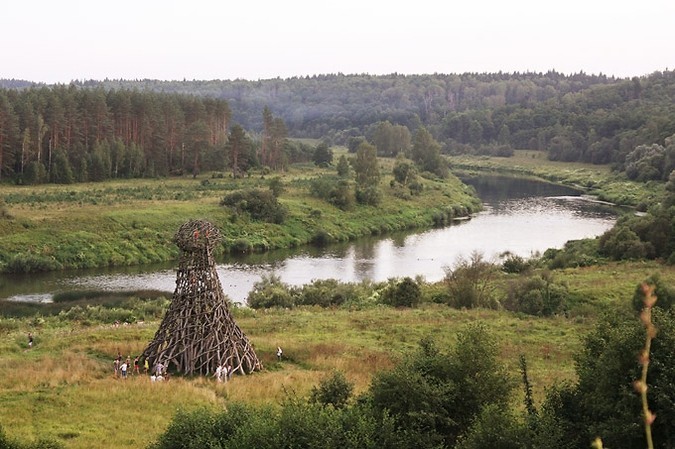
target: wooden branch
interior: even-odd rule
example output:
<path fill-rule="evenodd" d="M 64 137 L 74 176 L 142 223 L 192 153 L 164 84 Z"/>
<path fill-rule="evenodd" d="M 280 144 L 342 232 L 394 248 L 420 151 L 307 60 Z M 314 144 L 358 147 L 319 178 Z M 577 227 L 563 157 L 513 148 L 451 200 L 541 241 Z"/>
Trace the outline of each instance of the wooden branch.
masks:
<path fill-rule="evenodd" d="M 210 375 L 219 365 L 232 364 L 236 373 L 247 374 L 262 369 L 262 365 L 246 336 L 236 324 L 230 312 L 228 300 L 225 296 L 215 266 L 212 250 L 221 239 L 220 231 L 207 221 L 197 220 L 186 223 L 179 228 L 174 240 L 181 250 L 177 273 L 176 286 L 170 306 L 153 339 L 144 351 L 142 357 L 148 360 L 151 367 L 161 363 L 168 369 L 188 375 L 197 374 Z"/>

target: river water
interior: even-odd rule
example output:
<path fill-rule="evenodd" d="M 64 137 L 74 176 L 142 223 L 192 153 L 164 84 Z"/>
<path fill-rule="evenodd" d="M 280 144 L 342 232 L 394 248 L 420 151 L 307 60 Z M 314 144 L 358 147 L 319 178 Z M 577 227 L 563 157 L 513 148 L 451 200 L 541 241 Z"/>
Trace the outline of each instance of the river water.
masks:
<path fill-rule="evenodd" d="M 420 275 L 430 282 L 444 278 L 446 269 L 453 266 L 460 258 L 468 258 L 475 251 L 482 253 L 484 258 L 497 261 L 500 254 L 507 251 L 525 257 L 553 248 L 560 248 L 569 240 L 598 236 L 611 227 L 617 218 L 617 209 L 582 196 L 572 189 L 537 182 L 502 178 L 481 178 L 464 181 L 474 186 L 484 203 L 485 209 L 468 220 L 459 221 L 451 226 L 419 232 L 396 233 L 388 236 L 368 237 L 352 242 L 320 248 L 310 247 L 237 257 L 228 257 L 218 261 L 217 269 L 225 293 L 234 301 L 243 302 L 255 283 L 265 274 L 275 273 L 287 284 L 302 285 L 317 279 L 333 278 L 346 282 L 366 280 L 382 281 L 389 278 Z M 157 289 L 172 293 L 175 287 L 175 262 L 167 264 L 109 269 L 54 272 L 17 276 L 0 276 L 0 299 L 49 302 L 54 292 L 84 289 L 115 290 Z"/>

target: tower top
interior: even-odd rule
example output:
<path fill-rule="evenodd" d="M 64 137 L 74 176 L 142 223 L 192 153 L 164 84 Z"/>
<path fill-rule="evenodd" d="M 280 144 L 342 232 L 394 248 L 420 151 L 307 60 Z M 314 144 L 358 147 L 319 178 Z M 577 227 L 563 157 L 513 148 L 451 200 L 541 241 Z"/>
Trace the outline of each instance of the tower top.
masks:
<path fill-rule="evenodd" d="M 188 252 L 202 251 L 206 249 L 211 250 L 221 241 L 222 237 L 220 232 L 214 225 L 207 221 L 203 220 L 193 220 L 183 224 L 175 234 L 174 241 L 181 250 Z"/>

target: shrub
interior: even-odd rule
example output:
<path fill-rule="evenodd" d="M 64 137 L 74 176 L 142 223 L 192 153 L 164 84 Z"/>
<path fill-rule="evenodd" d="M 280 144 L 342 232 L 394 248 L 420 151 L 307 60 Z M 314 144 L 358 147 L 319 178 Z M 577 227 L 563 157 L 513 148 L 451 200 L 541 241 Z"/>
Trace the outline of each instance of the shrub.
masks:
<path fill-rule="evenodd" d="M 502 272 L 513 274 L 522 273 L 529 270 L 531 268 L 532 264 L 524 258 L 520 256 L 510 253 L 506 253 L 502 256 L 506 257 L 502 263 Z"/>
<path fill-rule="evenodd" d="M 217 448 L 222 447 L 220 438 L 216 435 L 215 414 L 205 409 L 201 408 L 196 410 L 188 412 L 181 410 L 178 411 L 170 423 L 167 429 L 151 447 L 154 449 L 188 449 Z"/>
<path fill-rule="evenodd" d="M 390 280 L 387 285 L 381 293 L 380 298 L 381 302 L 396 307 L 416 307 L 421 301 L 421 288 L 414 280 L 409 277 L 406 277 L 401 280 Z"/>
<path fill-rule="evenodd" d="M 334 242 L 335 240 L 331 234 L 327 231 L 323 229 L 317 229 L 311 239 L 311 243 L 318 246 L 324 246 Z"/>
<path fill-rule="evenodd" d="M 304 285 L 298 290 L 297 305 L 315 305 L 325 307 L 340 306 L 348 300 L 354 297 L 353 287 L 348 284 L 344 284 L 332 279 L 315 280 L 309 284 Z"/>
<path fill-rule="evenodd" d="M 281 281 L 280 277 L 273 274 L 268 275 L 263 275 L 261 280 L 254 284 L 253 288 L 249 293 L 246 300 L 249 307 L 256 309 L 277 307 L 286 308 L 292 308 L 295 304 L 295 299 L 292 294 L 289 287 Z"/>
<path fill-rule="evenodd" d="M 272 191 L 267 190 L 251 189 L 253 190 L 236 191 L 225 196 L 221 201 L 221 205 L 230 207 L 237 213 L 247 213 L 252 219 L 265 221 L 278 224 L 283 223 L 287 214 L 287 210 L 283 205 L 279 203 L 277 198 L 273 195 Z"/>
<path fill-rule="evenodd" d="M 13 218 L 5 202 L 1 197 L 0 199 L 0 219 L 11 219 Z"/>
<path fill-rule="evenodd" d="M 234 241 L 230 247 L 232 252 L 241 253 L 248 253 L 253 250 L 253 246 L 249 240 L 243 238 L 239 238 Z"/>
<path fill-rule="evenodd" d="M 268 183 L 269 188 L 275 198 L 278 198 L 281 194 L 285 192 L 286 189 L 282 179 L 278 176 L 269 180 Z"/>
<path fill-rule="evenodd" d="M 381 202 L 382 198 L 382 193 L 377 186 L 373 185 L 368 185 L 364 186 L 361 186 L 357 189 L 356 194 L 356 201 L 362 204 L 373 205 L 373 206 L 377 205 Z"/>
<path fill-rule="evenodd" d="M 542 259 L 549 269 L 569 268 L 590 266 L 598 263 L 600 259 L 598 239 L 581 239 L 566 242 L 562 249 L 547 249 L 544 253 Z"/>
<path fill-rule="evenodd" d="M 545 273 L 541 275 L 522 277 L 514 281 L 510 282 L 507 295 L 503 305 L 507 310 L 524 313 L 537 316 L 550 316 L 561 312 L 565 310 L 569 293 L 566 285 L 555 283 L 549 273 Z"/>
<path fill-rule="evenodd" d="M 325 406 L 330 405 L 337 409 L 342 408 L 346 406 L 353 392 L 354 384 L 348 381 L 342 372 L 338 371 L 334 371 L 331 376 L 321 381 L 318 387 L 312 387 L 310 394 L 310 402 L 316 403 Z"/>
<path fill-rule="evenodd" d="M 505 407 L 492 404 L 490 404 L 483 408 L 478 416 L 472 423 L 468 431 L 459 441 L 454 449 L 486 449 L 490 448 L 509 449 L 526 449 L 530 447 L 524 443 L 530 440 L 531 436 L 528 429 L 514 414 Z"/>
<path fill-rule="evenodd" d="M 448 353 L 441 352 L 436 346 L 434 341 L 428 338 L 421 341 L 417 352 L 406 358 L 391 371 L 378 373 L 374 376 L 369 393 L 375 411 L 390 413 L 398 428 L 413 433 L 421 439 L 415 447 L 452 447 L 459 436 L 487 404 L 507 405 L 513 385 L 504 368 L 498 361 L 498 348 L 496 342 L 483 325 L 475 324 L 467 327 L 459 333 L 455 348 Z"/>
<path fill-rule="evenodd" d="M 593 439 L 600 436 L 607 448 L 617 447 L 636 448 L 645 446 L 641 401 L 632 383 L 640 378 L 642 366 L 636 361 L 645 341 L 645 326 L 632 314 L 613 310 L 602 318 L 593 330 L 584 340 L 583 349 L 576 356 L 577 384 L 560 386 L 546 394 L 544 408 L 549 410 L 551 419 L 558 421 L 564 440 L 571 443 L 572 447 L 588 447 Z M 652 317 L 658 333 L 651 343 L 647 381 L 649 388 L 649 408 L 657 416 L 652 428 L 652 436 L 657 449 L 675 448 L 675 434 L 672 429 L 675 418 L 675 351 L 675 316 L 672 311 L 664 311 L 655 307 L 652 312 Z"/>
<path fill-rule="evenodd" d="M 450 306 L 458 308 L 474 308 L 478 307 L 497 308 L 497 302 L 494 293 L 494 284 L 491 282 L 497 271 L 496 266 L 489 262 L 485 261 L 480 253 L 474 252 L 468 260 L 460 258 L 452 269 L 446 269 L 446 274 L 444 281 L 450 294 Z"/>
<path fill-rule="evenodd" d="M 657 299 L 655 306 L 665 310 L 671 309 L 675 301 L 675 289 L 671 288 L 666 282 L 661 279 L 659 274 L 655 273 L 645 280 L 644 282 L 637 285 L 632 300 L 632 306 L 635 311 L 640 312 L 644 306 L 644 294 L 642 285 L 646 284 L 654 287 L 654 294 L 656 295 Z"/>
<path fill-rule="evenodd" d="M 627 226 L 617 224 L 611 229 L 603 234 L 599 240 L 599 249 L 600 253 L 615 260 L 630 259 L 642 259 L 653 253 L 653 247 L 648 243 L 642 242 L 637 234 Z"/>
<path fill-rule="evenodd" d="M 5 271 L 11 273 L 27 273 L 36 272 L 51 271 L 59 269 L 60 267 L 57 261 L 52 258 L 44 256 L 32 254 L 18 254 L 11 258 L 6 265 Z"/>
<path fill-rule="evenodd" d="M 352 181 L 345 179 L 338 179 L 331 177 L 314 178 L 310 183 L 310 193 L 314 196 L 324 200 L 343 210 L 350 210 L 356 205 L 356 198 Z"/>

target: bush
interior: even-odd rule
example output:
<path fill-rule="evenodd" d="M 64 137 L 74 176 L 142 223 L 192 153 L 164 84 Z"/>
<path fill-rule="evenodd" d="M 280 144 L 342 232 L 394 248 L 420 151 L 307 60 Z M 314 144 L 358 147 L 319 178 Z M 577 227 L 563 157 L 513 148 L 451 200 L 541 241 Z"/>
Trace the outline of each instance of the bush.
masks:
<path fill-rule="evenodd" d="M 18 254 L 9 260 L 5 267 L 5 271 L 11 273 L 29 273 L 51 271 L 59 269 L 60 265 L 57 261 L 52 258 L 44 256 L 32 254 Z"/>
<path fill-rule="evenodd" d="M 268 185 L 270 190 L 275 198 L 277 198 L 282 195 L 281 194 L 285 192 L 286 189 L 282 179 L 279 177 L 274 177 L 268 181 Z"/>
<path fill-rule="evenodd" d="M 459 441 L 454 449 L 489 449 L 493 448 L 506 449 L 526 449 L 530 447 L 535 447 L 524 443 L 532 439 L 529 430 L 511 411 L 504 407 L 490 404 L 481 410 L 479 416 L 472 422 L 468 431 Z"/>
<path fill-rule="evenodd" d="M 249 253 L 253 250 L 253 246 L 249 240 L 243 238 L 239 238 L 233 242 L 230 248 L 232 252 L 239 253 Z"/>
<path fill-rule="evenodd" d="M 497 267 L 493 264 L 484 260 L 481 254 L 474 252 L 469 260 L 461 258 L 452 269 L 446 269 L 446 274 L 444 281 L 448 289 L 450 296 L 450 306 L 458 308 L 474 308 L 478 307 L 497 308 L 497 302 L 494 293 L 494 286 L 492 280 L 497 271 Z"/>
<path fill-rule="evenodd" d="M 602 318 L 593 330 L 584 340 L 583 348 L 576 357 L 576 372 L 578 380 L 576 384 L 558 387 L 547 394 L 544 407 L 550 411 L 550 417 L 558 423 L 563 434 L 563 440 L 571 443 L 573 447 L 588 447 L 593 439 L 600 436 L 607 448 L 620 447 L 633 448 L 646 447 L 640 398 L 633 387 L 633 382 L 641 377 L 641 365 L 636 361 L 645 341 L 645 330 L 643 324 L 631 313 L 624 313 L 614 310 Z M 675 422 L 675 351 L 675 316 L 672 311 L 664 311 L 655 307 L 652 318 L 658 332 L 651 344 L 650 362 L 647 378 L 649 389 L 649 408 L 657 416 L 651 430 L 656 449 L 675 448 L 675 434 L 672 427 Z"/>
<path fill-rule="evenodd" d="M 421 439 L 415 447 L 452 447 L 458 437 L 487 404 L 507 405 L 513 385 L 504 368 L 498 361 L 498 348 L 496 342 L 483 325 L 475 324 L 467 327 L 459 333 L 456 346 L 450 353 L 442 353 L 431 339 L 422 339 L 418 351 L 405 359 L 391 371 L 379 373 L 374 376 L 369 393 L 375 411 L 390 413 L 398 428 L 413 433 Z"/>
<path fill-rule="evenodd" d="M 653 247 L 648 243 L 642 242 L 637 234 L 626 225 L 617 224 L 611 229 L 604 233 L 599 240 L 599 249 L 600 253 L 615 260 L 632 259 L 641 259 L 653 254 Z"/>
<path fill-rule="evenodd" d="M 524 258 L 515 254 L 507 253 L 502 256 L 506 257 L 502 263 L 502 269 L 505 273 L 516 274 L 525 272 L 531 269 L 532 264 Z"/>
<path fill-rule="evenodd" d="M 637 285 L 632 300 L 632 306 L 635 311 L 640 312 L 644 306 L 644 300 L 643 283 L 654 287 L 654 294 L 658 297 L 654 307 L 658 307 L 665 310 L 672 308 L 675 301 L 675 289 L 671 288 L 666 282 L 661 279 L 659 274 L 655 273 L 648 278 L 641 284 Z"/>
<path fill-rule="evenodd" d="M 310 402 L 326 406 L 330 405 L 337 409 L 342 408 L 346 406 L 353 392 L 354 384 L 348 381 L 342 372 L 334 371 L 331 376 L 321 381 L 318 387 L 313 387 L 310 394 Z"/>
<path fill-rule="evenodd" d="M 524 313 L 537 316 L 549 316 L 565 311 L 567 300 L 569 295 L 568 290 L 566 285 L 555 283 L 549 273 L 535 276 L 522 277 L 510 283 L 507 296 L 504 302 L 504 306 L 507 310 Z"/>
<path fill-rule="evenodd" d="M 310 183 L 310 193 L 314 196 L 324 200 L 343 210 L 352 210 L 356 203 L 356 198 L 352 181 L 345 179 L 337 179 L 333 177 L 314 178 Z"/>
<path fill-rule="evenodd" d="M 326 280 L 315 280 L 309 284 L 303 285 L 298 292 L 297 305 L 315 305 L 323 307 L 329 307 L 340 306 L 347 301 L 355 299 L 356 294 L 354 287 L 349 284 L 343 284 L 331 278 Z"/>
<path fill-rule="evenodd" d="M 598 239 L 581 239 L 566 242 L 562 249 L 547 249 L 542 256 L 542 260 L 550 270 L 565 268 L 570 268 L 590 266 L 598 263 L 600 259 Z"/>
<path fill-rule="evenodd" d="M 356 192 L 356 200 L 358 203 L 370 205 L 374 206 L 380 203 L 382 199 L 382 194 L 378 187 L 374 185 L 366 185 L 358 188 Z"/>
<path fill-rule="evenodd" d="M 261 280 L 254 284 L 253 288 L 249 293 L 246 300 L 249 307 L 256 309 L 277 307 L 284 308 L 291 308 L 295 306 L 295 299 L 289 287 L 281 281 L 280 277 L 270 273 L 270 275 L 263 275 Z"/>
<path fill-rule="evenodd" d="M 333 236 L 327 231 L 323 229 L 318 229 L 314 234 L 311 239 L 311 243 L 318 246 L 324 246 L 334 242 L 335 240 Z"/>
<path fill-rule="evenodd" d="M 9 211 L 5 202 L 1 197 L 0 200 L 0 219 L 11 219 L 13 218 Z"/>
<path fill-rule="evenodd" d="M 151 447 L 154 449 L 189 449 L 218 448 L 222 447 L 221 440 L 217 435 L 215 426 L 216 418 L 215 414 L 205 409 L 201 408 L 190 412 L 179 410 L 170 423 L 167 429 Z"/>
<path fill-rule="evenodd" d="M 247 213 L 252 219 L 264 221 L 278 224 L 283 223 L 287 214 L 287 210 L 277 199 L 270 190 L 265 190 L 254 189 L 232 192 L 224 197 L 220 204 L 223 206 L 229 206 L 237 213 Z"/>
<path fill-rule="evenodd" d="M 390 280 L 385 288 L 380 295 L 380 300 L 382 303 L 396 307 L 416 307 L 421 301 L 421 288 L 414 280 L 409 277 L 406 277 L 401 280 Z"/>

